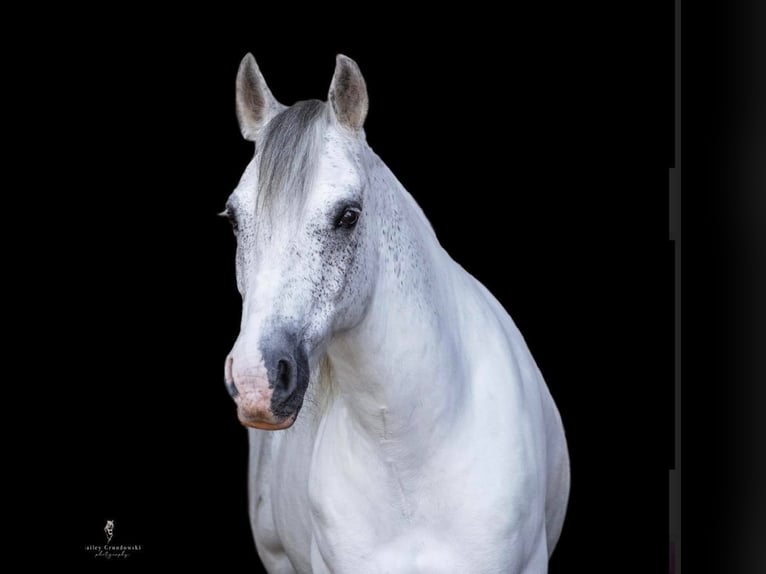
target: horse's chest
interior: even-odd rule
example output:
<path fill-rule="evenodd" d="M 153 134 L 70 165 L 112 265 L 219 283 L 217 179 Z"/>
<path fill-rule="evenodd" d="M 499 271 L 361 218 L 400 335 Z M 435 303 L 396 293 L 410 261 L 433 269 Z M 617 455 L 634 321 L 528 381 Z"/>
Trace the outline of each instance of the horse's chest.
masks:
<path fill-rule="evenodd" d="M 293 563 L 312 564 L 321 554 L 321 561 L 335 571 L 363 571 L 374 563 L 393 571 L 405 571 L 409 567 L 390 560 L 405 556 L 423 556 L 426 564 L 439 564 L 446 559 L 452 565 L 461 563 L 474 554 L 464 547 L 458 552 L 444 544 L 445 540 L 461 539 L 480 556 L 492 557 L 492 548 L 498 546 L 498 541 L 508 538 L 515 505 L 511 498 L 522 492 L 511 477 L 504 477 L 505 465 L 495 457 L 490 470 L 469 454 L 477 452 L 476 445 L 458 443 L 426 462 L 411 465 L 386 453 L 379 443 L 362 440 L 346 423 L 347 416 L 336 416 L 324 421 L 313 436 L 275 434 L 269 453 L 254 462 L 255 495 L 269 498 L 269 505 L 260 508 L 262 537 L 274 532 Z M 352 557 L 360 563 L 347 563 Z"/>
<path fill-rule="evenodd" d="M 279 555 L 285 555 L 299 572 L 310 572 L 317 556 L 312 557 L 312 548 L 326 558 L 326 563 L 336 570 L 343 565 L 345 551 L 375 548 L 379 540 L 387 537 L 386 532 L 400 530 L 407 516 L 392 505 L 393 490 L 385 467 L 359 450 L 357 443 L 348 450 L 342 446 L 343 438 L 335 435 L 309 438 L 298 433 L 269 433 L 251 444 L 250 513 L 257 545 L 264 563 L 279 564 Z"/>
<path fill-rule="evenodd" d="M 486 491 L 475 489 L 476 479 L 470 469 L 453 464 L 449 467 L 446 453 L 444 459 L 412 469 L 403 462 L 362 451 L 329 450 L 315 453 L 309 485 L 313 540 L 324 561 L 333 571 L 346 572 L 471 571 L 471 559 L 494 559 L 491 548 L 497 545 L 497 541 L 507 536 L 509 526 L 506 517 L 508 506 L 503 503 L 504 496 L 491 491 L 492 486 L 484 484 Z M 482 516 L 487 514 L 486 507 L 499 503 L 503 508 L 490 512 L 493 519 L 489 524 Z M 462 540 L 469 547 L 453 548 L 449 540 Z M 466 497 L 466 489 L 477 494 Z"/>

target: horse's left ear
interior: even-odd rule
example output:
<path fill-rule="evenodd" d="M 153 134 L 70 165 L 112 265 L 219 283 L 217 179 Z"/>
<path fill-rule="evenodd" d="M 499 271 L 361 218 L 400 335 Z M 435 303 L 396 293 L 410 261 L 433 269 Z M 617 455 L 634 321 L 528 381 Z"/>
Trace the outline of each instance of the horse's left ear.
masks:
<path fill-rule="evenodd" d="M 336 65 L 329 91 L 328 100 L 334 115 L 340 124 L 355 131 L 362 129 L 368 110 L 368 99 L 365 81 L 355 61 L 339 53 L 336 57 Z"/>

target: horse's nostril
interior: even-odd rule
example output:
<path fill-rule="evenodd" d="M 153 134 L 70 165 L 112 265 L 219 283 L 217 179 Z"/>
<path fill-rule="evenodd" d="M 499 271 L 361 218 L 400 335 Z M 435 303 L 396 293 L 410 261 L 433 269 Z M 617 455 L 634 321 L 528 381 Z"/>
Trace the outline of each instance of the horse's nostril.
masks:
<path fill-rule="evenodd" d="M 295 378 L 293 370 L 289 361 L 285 359 L 278 360 L 276 382 L 280 389 L 286 394 L 291 394 L 295 389 Z"/>
<path fill-rule="evenodd" d="M 239 394 L 238 390 L 234 384 L 233 375 L 233 357 L 228 357 L 225 363 L 225 384 L 228 392 L 232 398 L 236 398 Z"/>

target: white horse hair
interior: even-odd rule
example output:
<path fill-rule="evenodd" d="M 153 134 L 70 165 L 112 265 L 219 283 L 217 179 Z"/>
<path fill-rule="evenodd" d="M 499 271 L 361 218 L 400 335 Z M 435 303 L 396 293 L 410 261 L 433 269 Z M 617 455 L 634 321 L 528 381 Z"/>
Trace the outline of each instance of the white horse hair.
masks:
<path fill-rule="evenodd" d="M 442 249 L 422 210 L 366 142 L 363 128 L 368 106 L 366 85 L 354 60 L 338 55 L 327 102 L 307 101 L 287 107 L 275 101 L 250 53 L 240 64 L 236 87 L 236 108 L 242 135 L 255 144 L 255 153 L 225 208 L 237 237 L 236 276 L 243 303 L 240 333 L 225 363 L 226 386 L 236 402 L 240 421 L 250 428 L 249 512 L 258 554 L 269 573 L 544 573 L 561 531 L 569 494 L 569 458 L 563 428 L 557 408 L 519 331 L 498 301 Z"/>

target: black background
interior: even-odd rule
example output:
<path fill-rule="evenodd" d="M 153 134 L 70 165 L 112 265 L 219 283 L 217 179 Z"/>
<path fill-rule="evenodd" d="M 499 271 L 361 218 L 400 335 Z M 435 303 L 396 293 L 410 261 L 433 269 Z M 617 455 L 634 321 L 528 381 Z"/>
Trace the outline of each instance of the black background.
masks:
<path fill-rule="evenodd" d="M 38 189 L 24 200 L 24 211 L 44 233 L 36 250 L 49 271 L 34 287 L 44 310 L 34 326 L 36 344 L 48 349 L 31 367 L 52 381 L 49 399 L 38 406 L 55 472 L 38 494 L 66 505 L 46 518 L 48 531 L 59 533 L 62 560 L 103 567 L 83 547 L 102 543 L 105 520 L 115 519 L 115 543 L 144 545 L 124 566 L 163 565 L 180 568 L 212 561 L 223 571 L 241 566 L 258 572 L 246 511 L 246 437 L 222 382 L 223 360 L 238 332 L 239 300 L 234 281 L 234 242 L 226 222 L 216 217 L 252 154 L 251 144 L 241 140 L 234 115 L 234 78 L 241 57 L 251 50 L 276 98 L 285 103 L 326 96 L 337 52 L 356 59 L 367 81 L 371 107 L 366 125 L 368 142 L 420 203 L 448 252 L 498 297 L 522 330 L 564 418 L 572 463 L 572 494 L 563 534 L 551 563 L 551 572 L 653 572 L 667 568 L 667 471 L 673 464 L 673 250 L 668 238 L 668 168 L 673 167 L 673 11 L 670 2 L 664 9 L 607 14 L 583 7 L 517 8 L 507 17 L 475 10 L 418 21 L 404 12 L 389 22 L 355 15 L 236 12 L 221 20 L 195 13 L 161 23 L 149 14 L 104 17 L 102 25 L 30 40 L 25 78 L 13 91 L 33 104 L 37 123 L 28 143 L 39 161 L 27 173 Z"/>

